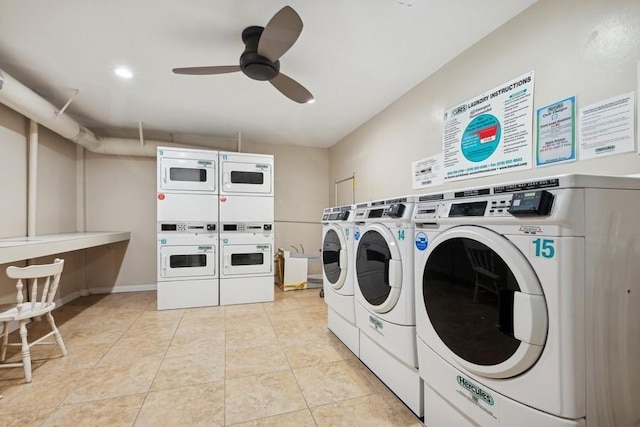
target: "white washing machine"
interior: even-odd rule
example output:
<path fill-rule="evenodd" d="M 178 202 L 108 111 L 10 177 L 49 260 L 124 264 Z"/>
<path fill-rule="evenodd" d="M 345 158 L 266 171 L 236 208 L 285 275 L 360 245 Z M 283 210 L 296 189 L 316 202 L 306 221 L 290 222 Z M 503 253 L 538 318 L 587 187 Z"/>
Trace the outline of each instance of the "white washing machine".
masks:
<path fill-rule="evenodd" d="M 425 426 L 599 426 L 631 426 L 640 424 L 637 390 L 640 380 L 640 236 L 640 179 L 570 175 L 445 193 L 442 201 L 419 202 L 415 210 L 415 246 L 416 312 L 420 374 L 425 384 Z"/>
<path fill-rule="evenodd" d="M 218 280 L 219 276 L 218 265 L 218 232 L 216 223 L 202 222 L 158 222 L 157 242 L 158 266 L 157 310 L 219 305 L 219 297 Z"/>
<path fill-rule="evenodd" d="M 220 227 L 220 305 L 240 304 L 245 303 L 266 302 L 274 300 L 274 237 L 273 222 L 264 221 L 248 223 L 236 222 L 221 222 Z"/>
<path fill-rule="evenodd" d="M 411 219 L 416 197 L 408 196 L 395 199 L 369 202 L 366 207 L 357 207 L 354 215 L 355 263 L 355 275 L 354 279 L 356 323 L 360 331 L 360 358 L 417 416 L 422 416 L 423 396 L 422 382 L 418 374 L 418 361 L 416 351 L 413 264 L 413 226 Z"/>
<path fill-rule="evenodd" d="M 219 152 L 220 176 L 220 195 L 262 196 L 270 197 L 274 196 L 274 155 L 231 152 Z"/>
<path fill-rule="evenodd" d="M 359 357 L 359 330 L 356 325 L 354 287 L 354 241 L 353 237 L 354 229 L 353 217 L 355 213 L 355 205 L 348 206 L 325 208 L 322 217 L 322 241 L 323 285 L 325 302 L 328 306 L 328 327 L 355 355 Z"/>

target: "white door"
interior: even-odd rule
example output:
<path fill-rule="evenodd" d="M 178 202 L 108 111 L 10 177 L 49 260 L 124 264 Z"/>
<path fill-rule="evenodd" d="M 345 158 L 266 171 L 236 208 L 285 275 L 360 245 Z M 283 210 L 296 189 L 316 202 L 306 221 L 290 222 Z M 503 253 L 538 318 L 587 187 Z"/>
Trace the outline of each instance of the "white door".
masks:
<path fill-rule="evenodd" d="M 217 174 L 215 162 L 212 160 L 173 158 L 161 157 L 160 161 L 159 174 L 158 178 L 159 182 L 159 191 L 191 191 L 216 192 L 217 188 L 216 184 Z"/>
<path fill-rule="evenodd" d="M 339 227 L 333 224 L 329 224 L 326 228 L 323 238 L 322 256 L 323 268 L 323 274 L 325 282 L 335 290 L 341 289 L 345 283 L 348 272 L 347 257 L 347 245 L 345 237 Z"/>
<path fill-rule="evenodd" d="M 227 276 L 246 275 L 271 274 L 273 262 L 273 244 L 263 243 L 265 244 L 227 244 L 222 247 L 222 264 L 223 275 Z"/>
<path fill-rule="evenodd" d="M 538 277 L 528 260 L 514 244 L 503 236 L 483 227 L 471 226 L 458 226 L 442 232 L 431 241 L 416 275 L 417 315 L 417 319 L 426 319 L 427 340 L 433 342 L 440 341 L 447 354 L 442 356 L 452 357 L 464 368 L 479 375 L 492 378 L 510 378 L 522 373 L 534 365 L 542 352 L 546 340 L 548 320 L 546 301 Z M 558 282 L 557 286 L 569 285 Z"/>
<path fill-rule="evenodd" d="M 402 285 L 402 262 L 396 239 L 387 227 L 376 223 L 366 226 L 357 244 L 355 263 L 356 282 L 362 298 L 361 302 L 370 310 L 376 313 L 387 313 L 395 307 L 399 299 Z"/>
<path fill-rule="evenodd" d="M 227 194 L 269 195 L 272 195 L 272 183 L 273 179 L 272 174 L 272 165 L 267 163 L 261 163 L 221 161 L 221 192 Z"/>
<path fill-rule="evenodd" d="M 196 278 L 215 277 L 216 273 L 216 253 L 214 245 L 200 244 L 187 244 L 183 245 L 161 245 L 159 252 L 159 278 L 164 279 L 191 279 Z"/>

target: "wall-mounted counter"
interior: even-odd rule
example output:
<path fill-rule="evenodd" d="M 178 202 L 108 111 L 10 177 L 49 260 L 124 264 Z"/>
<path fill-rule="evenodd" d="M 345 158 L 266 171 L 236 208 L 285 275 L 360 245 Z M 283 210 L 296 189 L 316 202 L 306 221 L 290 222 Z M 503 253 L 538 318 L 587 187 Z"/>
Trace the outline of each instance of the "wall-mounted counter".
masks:
<path fill-rule="evenodd" d="M 4 264 L 24 260 L 84 249 L 128 240 L 130 239 L 130 232 L 79 232 L 77 233 L 71 233 L 44 235 L 32 237 L 21 237 L 0 239 L 0 264 Z"/>

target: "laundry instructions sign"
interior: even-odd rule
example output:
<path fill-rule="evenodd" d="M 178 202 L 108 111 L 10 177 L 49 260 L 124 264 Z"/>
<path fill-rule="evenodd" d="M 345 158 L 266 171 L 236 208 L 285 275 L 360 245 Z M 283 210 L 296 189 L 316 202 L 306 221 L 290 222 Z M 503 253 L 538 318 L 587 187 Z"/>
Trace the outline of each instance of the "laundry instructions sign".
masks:
<path fill-rule="evenodd" d="M 453 181 L 532 168 L 532 131 L 534 70 L 496 87 L 446 111 L 444 116 L 443 139 L 443 169 L 444 181 Z"/>

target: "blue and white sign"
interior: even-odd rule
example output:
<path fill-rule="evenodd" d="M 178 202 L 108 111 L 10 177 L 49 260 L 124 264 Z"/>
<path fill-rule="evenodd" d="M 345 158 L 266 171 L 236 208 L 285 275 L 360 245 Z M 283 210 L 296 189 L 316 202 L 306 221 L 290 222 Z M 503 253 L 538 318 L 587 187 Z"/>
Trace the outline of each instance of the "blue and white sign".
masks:
<path fill-rule="evenodd" d="M 360 231 L 357 227 L 354 231 L 354 238 L 357 242 L 360 239 L 361 235 Z"/>
<path fill-rule="evenodd" d="M 426 250 L 428 246 L 428 238 L 424 232 L 418 232 L 416 236 L 415 241 L 415 245 L 417 249 L 417 250 L 422 251 Z"/>
<path fill-rule="evenodd" d="M 477 96 L 446 111 L 444 115 L 443 138 L 443 181 L 453 181 L 532 168 L 532 139 L 534 71 L 525 74 Z"/>

